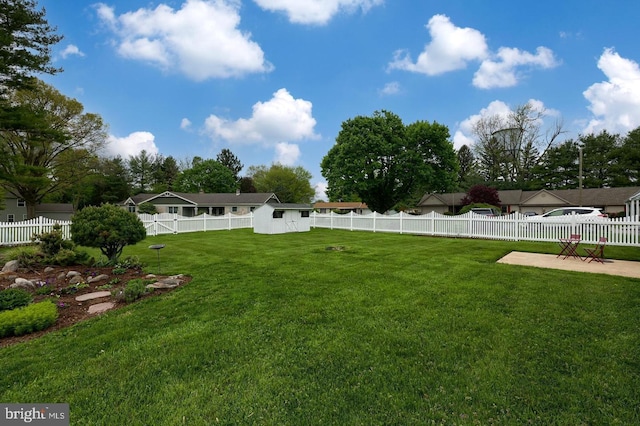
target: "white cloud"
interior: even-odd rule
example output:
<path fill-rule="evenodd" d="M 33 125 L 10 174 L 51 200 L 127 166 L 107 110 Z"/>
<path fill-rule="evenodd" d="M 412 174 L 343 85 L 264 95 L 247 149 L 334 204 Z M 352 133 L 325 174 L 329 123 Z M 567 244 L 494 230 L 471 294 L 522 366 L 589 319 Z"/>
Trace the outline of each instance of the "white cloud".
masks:
<path fill-rule="evenodd" d="M 521 68 L 529 69 L 533 67 L 545 69 L 556 67 L 558 63 L 552 51 L 545 47 L 539 47 L 532 53 L 515 48 L 505 47 L 500 47 L 495 54 L 490 51 L 486 43 L 485 36 L 477 29 L 456 27 L 446 15 L 434 15 L 427 24 L 431 39 L 414 63 L 407 49 L 395 51 L 393 61 L 388 65 L 388 69 L 397 69 L 434 76 L 449 72 L 466 68 L 470 62 L 482 62 L 473 79 L 473 85 L 479 88 L 511 87 L 517 85 L 523 74 Z"/>
<path fill-rule="evenodd" d="M 274 162 L 287 166 L 291 166 L 295 164 L 299 158 L 301 153 L 298 145 L 284 142 L 279 142 L 275 147 L 276 154 L 274 160 Z"/>
<path fill-rule="evenodd" d="M 599 132 L 605 130 L 611 133 L 625 133 L 640 126 L 640 68 L 637 62 L 622 57 L 612 49 L 608 47 L 598 60 L 598 68 L 607 76 L 607 81 L 593 84 L 583 92 L 584 97 L 590 102 L 589 109 L 594 115 L 584 130 L 586 134 Z"/>
<path fill-rule="evenodd" d="M 243 75 L 248 73 L 269 72 L 274 67 L 265 60 L 263 51 L 258 44 L 251 40 L 251 34 L 239 30 L 240 17 L 239 12 L 240 2 L 233 0 L 187 0 L 178 11 L 164 4 L 160 4 L 154 9 L 140 9 L 117 16 L 113 8 L 104 4 L 97 4 L 97 13 L 102 22 L 117 37 L 116 44 L 117 52 L 123 57 L 150 63 L 164 70 L 181 72 L 189 78 L 199 82 L 211 78 L 223 78 Z"/>
<path fill-rule="evenodd" d="M 426 26 L 432 38 L 431 42 L 425 46 L 424 50 L 418 57 L 415 64 L 406 50 L 395 51 L 394 61 L 389 64 L 390 69 L 397 69 L 432 75 L 436 75 L 451 71 L 465 68 L 468 62 L 483 59 L 488 55 L 488 50 L 484 35 L 475 29 L 456 27 L 446 15 L 436 15 L 431 18 Z"/>
<path fill-rule="evenodd" d="M 399 93 L 400 91 L 400 84 L 396 81 L 388 83 L 379 91 L 381 95 L 394 95 Z"/>
<path fill-rule="evenodd" d="M 328 200 L 326 193 L 328 186 L 329 185 L 325 182 L 317 182 L 314 188 L 315 190 L 315 200 Z"/>
<path fill-rule="evenodd" d="M 501 101 L 496 100 L 491 102 L 487 107 L 482 109 L 478 114 L 475 114 L 462 121 L 458 126 L 453 139 L 455 149 L 459 149 L 461 146 L 466 145 L 470 147 L 474 144 L 475 140 L 473 134 L 473 129 L 476 124 L 481 118 L 495 116 L 497 115 L 506 119 L 512 111 L 508 105 Z"/>
<path fill-rule="evenodd" d="M 291 22 L 301 24 L 325 25 L 334 16 L 342 11 L 351 12 L 360 9 L 365 13 L 372 7 L 383 4 L 385 0 L 254 0 L 254 2 L 264 10 L 285 12 Z"/>
<path fill-rule="evenodd" d="M 154 141 L 155 137 L 152 133 L 143 131 L 134 132 L 125 137 L 117 137 L 113 135 L 109 135 L 106 147 L 104 149 L 107 156 L 120 156 L 125 159 L 131 156 L 139 154 L 143 150 L 150 154 L 157 154 L 159 151 Z"/>
<path fill-rule="evenodd" d="M 65 59 L 70 56 L 73 55 L 81 56 L 81 57 L 85 56 L 83 52 L 76 46 L 72 44 L 69 44 L 60 54 L 63 59 Z"/>
<path fill-rule="evenodd" d="M 205 132 L 214 140 L 221 139 L 231 143 L 259 143 L 269 146 L 274 146 L 278 143 L 320 138 L 314 131 L 316 121 L 312 115 L 312 103 L 303 99 L 296 99 L 284 88 L 274 93 L 272 98 L 265 102 L 257 102 L 253 107 L 252 117 L 248 118 L 242 118 L 232 121 L 212 114 L 205 121 Z"/>
<path fill-rule="evenodd" d="M 538 67 L 543 69 L 554 68 L 558 63 L 552 51 L 545 47 L 538 47 L 535 54 L 534 54 L 514 48 L 501 47 L 495 57 L 495 59 L 485 59 L 478 70 L 474 75 L 473 81 L 473 85 L 479 88 L 486 89 L 498 87 L 512 87 L 517 85 L 521 76 L 517 71 L 522 67 Z"/>
<path fill-rule="evenodd" d="M 188 130 L 191 128 L 192 124 L 192 123 L 188 118 L 184 118 L 181 120 L 180 127 L 183 130 Z"/>

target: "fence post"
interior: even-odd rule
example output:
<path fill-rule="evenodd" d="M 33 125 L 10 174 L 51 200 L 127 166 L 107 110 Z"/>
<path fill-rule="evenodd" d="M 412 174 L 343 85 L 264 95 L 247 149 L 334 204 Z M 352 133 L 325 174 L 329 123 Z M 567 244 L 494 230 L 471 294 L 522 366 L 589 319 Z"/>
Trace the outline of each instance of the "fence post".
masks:
<path fill-rule="evenodd" d="M 352 211 L 351 210 L 349 214 L 350 218 L 350 231 L 353 231 L 354 230 L 353 225 L 353 220 L 354 212 Z"/>
<path fill-rule="evenodd" d="M 373 214 L 373 231 L 375 234 L 376 230 L 376 220 L 377 212 L 374 211 Z"/>
<path fill-rule="evenodd" d="M 403 234 L 403 213 L 401 210 L 399 214 L 400 215 L 399 220 L 400 234 Z"/>

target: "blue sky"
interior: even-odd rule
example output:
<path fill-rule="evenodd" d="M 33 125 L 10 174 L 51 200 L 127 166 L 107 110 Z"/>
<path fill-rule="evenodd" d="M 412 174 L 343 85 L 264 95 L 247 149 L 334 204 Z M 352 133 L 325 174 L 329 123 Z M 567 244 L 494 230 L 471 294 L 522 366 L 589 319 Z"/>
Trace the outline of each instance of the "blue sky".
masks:
<path fill-rule="evenodd" d="M 563 120 L 566 138 L 603 130 L 624 134 L 640 125 L 640 51 L 638 22 L 640 2 L 630 1 L 563 0 L 534 2 L 451 0 L 113 0 L 104 2 L 40 0 L 49 20 L 65 38 L 54 50 L 55 64 L 64 68 L 64 73 L 44 79 L 66 95 L 80 100 L 88 112 L 99 113 L 110 127 L 106 155 L 131 156 L 143 150 L 182 160 L 194 157 L 213 158 L 224 148 L 230 149 L 245 166 L 279 163 L 303 167 L 312 173 L 319 199 L 326 185 L 320 173 L 320 162 L 333 145 L 343 120 L 385 109 L 398 114 L 406 124 L 421 120 L 448 125 L 454 147 L 474 143 L 470 128 L 482 114 L 507 114 L 511 108 L 530 102 L 545 111 L 545 122 Z"/>

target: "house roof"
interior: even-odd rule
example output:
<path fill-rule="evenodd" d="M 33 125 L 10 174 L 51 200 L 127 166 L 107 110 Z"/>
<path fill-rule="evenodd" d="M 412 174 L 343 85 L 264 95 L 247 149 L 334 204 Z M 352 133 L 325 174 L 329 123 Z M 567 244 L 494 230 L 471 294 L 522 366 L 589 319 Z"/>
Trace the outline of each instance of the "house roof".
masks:
<path fill-rule="evenodd" d="M 45 213 L 43 212 L 52 213 L 74 213 L 74 209 L 72 204 L 60 203 L 44 203 L 36 205 L 35 210 L 37 213 L 40 212 Z"/>
<path fill-rule="evenodd" d="M 316 202 L 313 207 L 318 209 L 322 208 L 327 209 L 368 209 L 367 203 L 359 202 Z"/>
<path fill-rule="evenodd" d="M 314 207 L 310 204 L 290 203 L 280 203 L 276 204 L 271 204 L 270 206 L 278 210 L 312 210 L 313 208 Z"/>
<path fill-rule="evenodd" d="M 246 204 L 250 205 L 263 204 L 271 201 L 280 202 L 274 193 L 185 193 L 168 191 L 163 193 L 157 194 L 141 193 L 128 198 L 121 204 L 128 204 L 130 201 L 137 205 L 146 202 L 150 202 L 158 198 L 171 197 L 180 198 L 187 204 L 200 205 L 198 206 L 209 205 L 241 205 Z"/>
<path fill-rule="evenodd" d="M 599 207 L 604 206 L 621 206 L 634 197 L 640 196 L 640 187 L 621 187 L 617 188 L 586 188 L 581 191 L 577 189 L 528 191 L 516 190 L 511 190 L 497 191 L 502 205 L 513 205 L 532 204 L 527 202 L 539 194 L 546 193 L 567 205 L 579 206 L 578 205 Z M 459 193 L 431 194 L 425 194 L 417 206 L 451 205 L 453 199 L 456 205 L 460 205 L 465 193 Z"/>

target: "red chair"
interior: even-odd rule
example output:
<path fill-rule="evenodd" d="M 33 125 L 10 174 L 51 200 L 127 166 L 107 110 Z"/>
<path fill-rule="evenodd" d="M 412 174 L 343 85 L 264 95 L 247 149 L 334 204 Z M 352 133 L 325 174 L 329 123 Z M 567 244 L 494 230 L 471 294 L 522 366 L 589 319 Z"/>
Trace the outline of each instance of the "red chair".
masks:
<path fill-rule="evenodd" d="M 596 261 L 604 264 L 604 249 L 607 242 L 607 238 L 601 237 L 596 247 L 592 248 L 585 248 L 587 255 L 583 260 L 589 259 L 589 263 L 595 260 Z"/>

